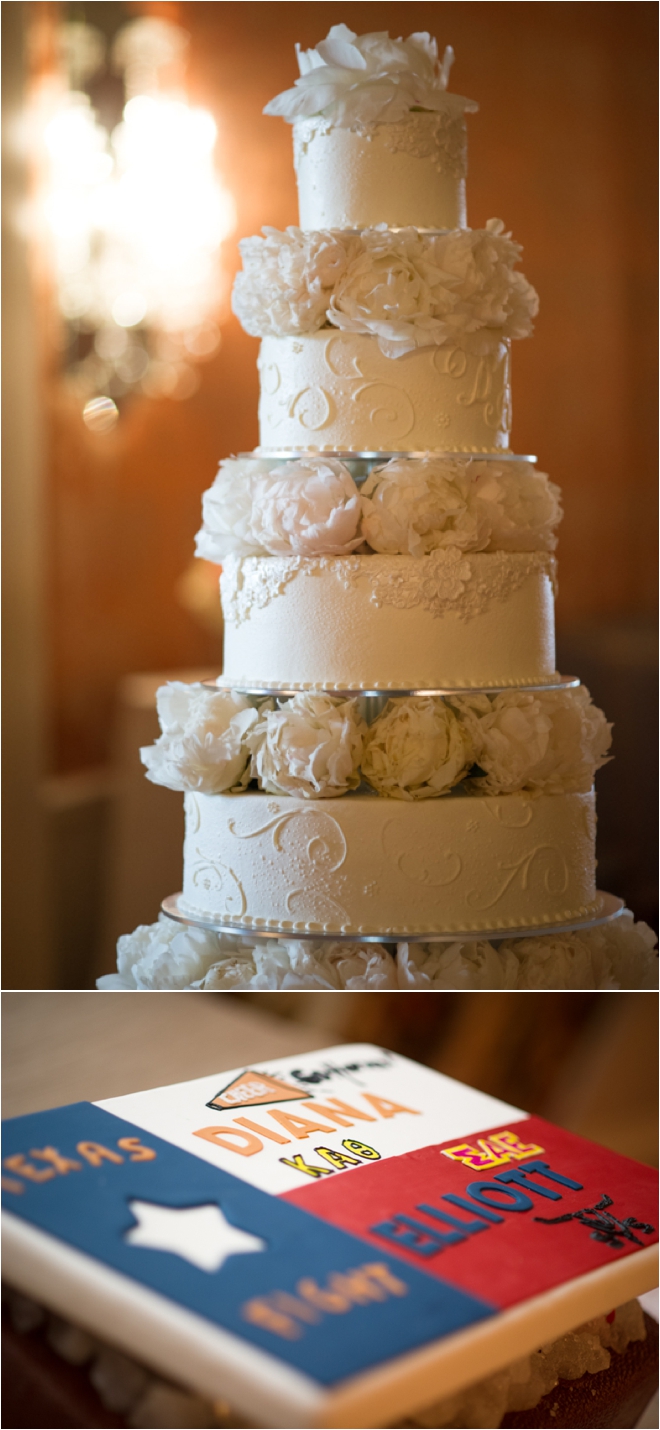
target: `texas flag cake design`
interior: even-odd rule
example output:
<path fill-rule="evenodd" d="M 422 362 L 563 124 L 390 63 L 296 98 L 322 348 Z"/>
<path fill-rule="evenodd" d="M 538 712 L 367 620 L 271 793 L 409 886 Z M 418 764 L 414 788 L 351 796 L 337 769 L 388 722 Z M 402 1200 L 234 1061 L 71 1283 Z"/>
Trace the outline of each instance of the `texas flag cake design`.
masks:
<path fill-rule="evenodd" d="M 484 1375 L 593 1315 L 607 1311 L 656 1284 L 657 1173 L 648 1168 L 381 1049 L 350 1045 L 92 1104 L 81 1103 L 5 1122 L 2 1169 L 6 1275 L 12 1283 L 83 1323 L 206 1394 L 231 1395 L 238 1407 L 273 1424 L 363 1425 L 394 1417 L 474 1379 L 476 1363 Z"/>

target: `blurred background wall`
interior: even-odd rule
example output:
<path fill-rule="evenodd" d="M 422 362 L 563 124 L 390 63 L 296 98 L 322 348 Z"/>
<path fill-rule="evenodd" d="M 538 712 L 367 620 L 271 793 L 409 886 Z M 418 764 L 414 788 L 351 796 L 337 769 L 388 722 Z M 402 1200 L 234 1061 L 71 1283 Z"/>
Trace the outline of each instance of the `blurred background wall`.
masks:
<path fill-rule="evenodd" d="M 5 126 L 5 422 L 5 655 L 5 986 L 89 986 L 96 972 L 110 967 L 116 934 L 156 917 L 159 898 L 180 886 L 180 798 L 143 782 L 136 748 L 154 738 L 153 691 L 164 673 L 218 671 L 222 653 L 214 568 L 191 561 L 202 491 L 212 482 L 219 457 L 254 447 L 257 439 L 257 347 L 228 312 L 227 291 L 238 263 L 237 240 L 268 223 L 282 228 L 297 218 L 289 125 L 261 116 L 263 104 L 295 78 L 294 42 L 312 46 L 339 19 L 359 32 L 380 27 L 396 35 L 427 29 L 457 51 L 451 88 L 478 100 L 481 112 L 470 119 L 469 223 L 500 216 L 524 247 L 523 269 L 542 296 L 534 340 L 514 347 L 514 448 L 533 453 L 564 491 L 565 517 L 560 536 L 559 666 L 582 675 L 615 724 L 616 761 L 599 776 L 601 885 L 622 894 L 641 917 L 654 920 L 655 462 L 655 203 L 656 7 L 649 3 L 343 3 L 230 3 L 118 4 L 13 3 L 2 7 Z M 162 18 L 189 36 L 185 82 L 187 102 L 214 115 L 218 179 L 235 206 L 235 227 L 219 248 L 220 282 L 212 319 L 221 340 L 182 362 L 160 351 L 157 378 L 118 393 L 115 425 L 89 425 L 43 239 L 29 222 L 40 179 L 29 106 L 58 65 L 58 26 L 83 20 L 111 40 L 128 20 Z M 116 79 L 107 69 L 91 91 L 98 117 L 117 106 Z"/>

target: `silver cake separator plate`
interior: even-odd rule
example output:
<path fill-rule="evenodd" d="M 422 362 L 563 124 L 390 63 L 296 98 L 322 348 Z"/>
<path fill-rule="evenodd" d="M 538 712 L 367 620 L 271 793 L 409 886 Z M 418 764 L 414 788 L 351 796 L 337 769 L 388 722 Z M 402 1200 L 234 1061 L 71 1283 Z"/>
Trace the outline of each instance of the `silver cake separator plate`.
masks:
<path fill-rule="evenodd" d="M 280 460 L 294 460 L 304 457 L 317 457 L 323 459 L 335 459 L 345 461 L 358 461 L 383 462 L 395 459 L 450 458 L 460 458 L 464 460 L 537 463 L 538 458 L 534 455 L 522 455 L 503 450 L 481 452 L 481 451 L 420 450 L 415 449 L 379 450 L 320 449 L 308 447 L 272 449 L 258 447 L 250 452 L 241 452 L 237 454 L 239 459 Z"/>
<path fill-rule="evenodd" d="M 307 683 L 294 686 L 243 683 L 221 675 L 215 680 L 207 680 L 201 683 L 211 689 L 230 689 L 249 696 L 291 698 L 302 693 L 321 692 L 342 697 L 385 700 L 390 698 L 409 697 L 439 697 L 489 695 L 519 691 L 531 693 L 577 688 L 580 684 L 580 678 L 571 676 L 558 677 L 555 681 L 538 684 L 522 684 L 457 687 L 410 688 L 398 687 L 369 688 L 361 687 L 345 687 Z"/>
<path fill-rule="evenodd" d="M 606 892 L 597 891 L 596 912 L 583 918 L 560 923 L 538 926 L 475 930 L 455 930 L 450 933 L 394 931 L 382 932 L 333 932 L 276 927 L 265 929 L 218 918 L 193 916 L 182 907 L 182 893 L 171 895 L 162 901 L 161 909 L 168 918 L 186 925 L 255 941 L 274 939 L 301 942 L 377 943 L 443 943 L 488 941 L 498 943 L 506 939 L 537 937 L 593 928 L 613 921 L 623 913 L 625 905 L 623 900 Z"/>

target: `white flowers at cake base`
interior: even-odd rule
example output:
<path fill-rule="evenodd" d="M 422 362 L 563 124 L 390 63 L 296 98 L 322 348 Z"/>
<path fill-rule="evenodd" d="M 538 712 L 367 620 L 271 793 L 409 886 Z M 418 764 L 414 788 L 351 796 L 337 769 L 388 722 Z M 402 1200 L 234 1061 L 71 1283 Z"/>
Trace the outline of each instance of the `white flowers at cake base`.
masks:
<path fill-rule="evenodd" d="M 316 941 L 278 941 L 246 944 L 243 949 L 231 950 L 209 969 L 205 976 L 195 987 L 206 990 L 226 991 L 244 989 L 259 991 L 355 991 L 369 989 L 397 989 L 397 978 L 395 960 L 382 945 L 339 944 Z"/>
<path fill-rule="evenodd" d="M 412 944 L 400 943 L 397 950 L 398 987 L 405 989 L 504 989 L 517 987 L 518 965 L 514 955 L 508 950 L 503 954 L 486 941 L 458 941 L 451 943 Z"/>
<path fill-rule="evenodd" d="M 355 788 L 360 782 L 359 769 L 363 745 L 364 724 L 355 701 L 343 700 L 323 694 L 301 693 L 275 710 L 261 707 L 259 721 L 250 732 L 248 739 L 252 754 L 251 772 L 258 778 L 261 788 L 272 793 L 308 799 L 332 798 Z"/>
<path fill-rule="evenodd" d="M 117 947 L 117 972 L 97 979 L 97 987 L 103 991 L 155 990 L 204 991 L 262 991 L 293 990 L 328 991 L 397 988 L 396 964 L 392 956 L 381 944 L 346 944 L 315 941 L 250 941 L 178 924 L 162 915 L 156 924 L 138 927 L 133 933 L 120 937 Z"/>
<path fill-rule="evenodd" d="M 397 950 L 397 974 L 399 987 L 422 989 L 500 989 L 597 990 L 656 989 L 658 985 L 657 937 L 645 923 L 634 923 L 633 915 L 627 910 L 611 922 L 593 928 L 557 934 L 540 934 L 526 939 L 505 939 L 496 945 L 481 941 L 458 940 L 452 944 L 436 943 L 399 944 Z"/>
<path fill-rule="evenodd" d="M 245 787 L 250 777 L 249 770 L 250 750 L 246 742 L 248 734 L 257 721 L 257 711 L 251 708 L 248 699 L 237 692 L 211 688 L 195 683 L 170 682 L 157 691 L 157 706 L 162 732 L 155 745 L 141 748 L 140 754 L 150 780 L 173 790 L 215 793 Z"/>
<path fill-rule="evenodd" d="M 514 690 L 491 697 L 479 695 L 451 698 L 451 704 L 470 733 L 476 762 L 485 774 L 473 778 L 475 793 L 500 794 L 523 790 L 546 794 L 588 791 L 592 785 L 595 771 L 606 762 L 611 739 L 611 727 L 600 710 L 593 705 L 585 686 L 573 689 L 532 694 Z"/>
<path fill-rule="evenodd" d="M 209 968 L 218 960 L 223 942 L 229 943 L 213 932 L 177 923 L 161 914 L 157 923 L 139 927 L 131 934 L 120 936 L 117 946 L 117 973 L 104 976 L 97 981 L 98 988 L 105 990 L 181 990 L 189 988 L 204 976 Z"/>
<path fill-rule="evenodd" d="M 434 798 L 446 793 L 463 779 L 474 760 L 472 742 L 468 731 L 444 700 L 426 697 L 414 697 L 409 699 L 392 699 L 368 731 L 362 765 L 363 776 L 380 795 L 406 800 Z"/>

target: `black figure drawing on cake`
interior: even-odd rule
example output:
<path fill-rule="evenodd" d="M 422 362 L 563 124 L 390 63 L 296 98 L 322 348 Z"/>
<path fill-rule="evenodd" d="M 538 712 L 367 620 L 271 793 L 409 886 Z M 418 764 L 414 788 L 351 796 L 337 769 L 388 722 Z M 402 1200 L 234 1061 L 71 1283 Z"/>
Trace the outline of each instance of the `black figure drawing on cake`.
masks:
<path fill-rule="evenodd" d="M 615 1249 L 621 1249 L 626 1240 L 640 1247 L 645 1244 L 632 1234 L 635 1229 L 648 1235 L 653 1233 L 655 1228 L 649 1224 L 640 1222 L 631 1216 L 621 1220 L 606 1210 L 613 1205 L 613 1199 L 604 1193 L 599 1202 L 593 1207 L 571 1212 L 555 1218 L 534 1217 L 534 1220 L 547 1225 L 556 1225 L 575 1219 L 591 1229 L 591 1239 L 604 1243 Z"/>

